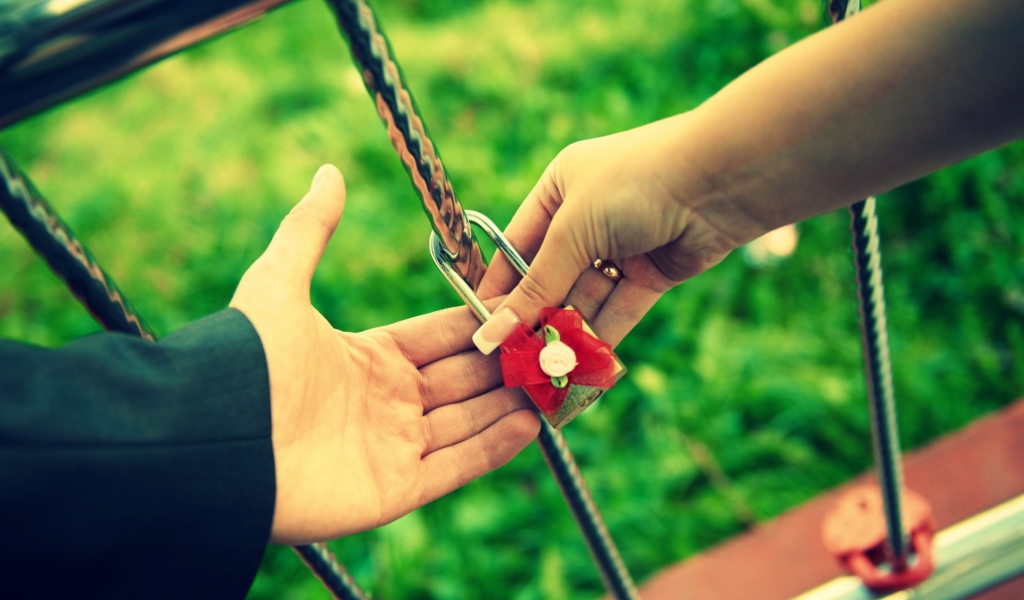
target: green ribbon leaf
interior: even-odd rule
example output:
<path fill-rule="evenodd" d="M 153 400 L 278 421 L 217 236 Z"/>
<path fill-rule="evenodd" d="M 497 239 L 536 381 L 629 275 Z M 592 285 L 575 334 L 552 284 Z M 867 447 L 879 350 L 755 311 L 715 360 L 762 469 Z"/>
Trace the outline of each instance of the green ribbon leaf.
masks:
<path fill-rule="evenodd" d="M 544 333 L 545 343 L 550 344 L 554 342 L 560 341 L 560 335 L 556 329 L 549 325 L 545 325 L 543 329 Z"/>

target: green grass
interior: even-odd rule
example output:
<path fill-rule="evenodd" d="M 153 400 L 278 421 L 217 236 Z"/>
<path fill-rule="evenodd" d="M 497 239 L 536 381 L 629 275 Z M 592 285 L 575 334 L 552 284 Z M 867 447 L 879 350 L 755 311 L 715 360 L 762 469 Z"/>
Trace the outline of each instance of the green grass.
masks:
<path fill-rule="evenodd" d="M 0 143 L 11 152 L 161 335 L 226 305 L 236 283 L 324 161 L 340 165 L 349 183 L 348 210 L 313 283 L 313 302 L 338 328 L 361 330 L 458 302 L 426 256 L 427 224 L 324 4 L 303 0 L 284 7 L 257 23 L 0 133 Z M 741 531 L 750 515 L 765 520 L 869 468 L 871 459 L 845 212 L 839 211 L 800 224 L 801 241 L 795 256 L 770 268 L 754 269 L 737 252 L 717 268 L 669 293 L 619 349 L 631 372 L 615 391 L 567 428 L 567 436 L 630 568 L 639 579 Z M 551 158 L 571 141 L 618 131 L 692 108 L 751 65 L 820 27 L 819 2 L 799 0 L 784 10 L 764 0 L 604 1 L 581 4 L 536 0 L 461 3 L 407 0 L 378 3 L 379 14 L 465 205 L 506 223 Z M 880 200 L 884 261 L 902 442 L 914 448 L 1007 403 L 1024 392 L 1024 146 L 1018 142 L 888 194 Z M 530 447 L 508 466 L 390 525 L 331 544 L 359 582 L 382 598 L 594 598 L 601 584 L 537 449 Z M 0 335 L 53 347 L 99 329 L 12 229 L 0 226 Z M 249 598 L 327 598 L 288 549 L 270 548 Z M 728 488 L 712 485 L 703 448 L 728 477 Z"/>

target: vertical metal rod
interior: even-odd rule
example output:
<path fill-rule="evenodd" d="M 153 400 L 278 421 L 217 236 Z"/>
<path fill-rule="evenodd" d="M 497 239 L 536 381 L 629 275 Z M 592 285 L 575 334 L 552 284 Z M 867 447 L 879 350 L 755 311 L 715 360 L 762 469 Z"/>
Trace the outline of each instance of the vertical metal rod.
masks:
<path fill-rule="evenodd" d="M 887 539 L 891 565 L 897 571 L 904 570 L 910 550 L 902 516 L 903 477 L 888 339 L 876 201 L 873 196 L 850 206 L 852 242 L 862 334 L 865 370 L 872 426 L 873 446 L 887 527 Z M 827 0 L 826 10 L 833 25 L 860 11 L 860 0 Z"/>
<path fill-rule="evenodd" d="M 909 551 L 907 537 L 902 517 L 902 498 L 903 478 L 901 454 L 899 445 L 888 338 L 878 231 L 874 196 L 850 206 L 854 257 L 864 353 L 865 370 L 873 436 L 873 446 L 887 527 L 887 536 L 892 566 L 897 570 L 905 568 Z"/>

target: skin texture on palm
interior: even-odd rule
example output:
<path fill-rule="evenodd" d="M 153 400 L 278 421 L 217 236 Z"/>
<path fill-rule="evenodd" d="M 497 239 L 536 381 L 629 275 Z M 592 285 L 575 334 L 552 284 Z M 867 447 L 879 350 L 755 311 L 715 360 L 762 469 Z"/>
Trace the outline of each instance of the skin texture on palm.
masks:
<path fill-rule="evenodd" d="M 733 249 L 773 229 L 855 202 L 1024 135 L 1024 80 L 1016 75 L 1024 70 L 1024 4 L 1007 0 L 888 0 L 784 50 L 745 73 L 693 111 L 632 130 L 571 145 L 554 160 L 508 226 L 507 238 L 534 263 L 522 282 L 501 259 L 489 270 L 482 287 L 488 295 L 514 290 L 479 336 L 492 343 L 506 337 L 515 318 L 496 318 L 505 309 L 534 324 L 541 308 L 564 302 L 589 307 L 596 332 L 615 344 L 667 289 L 716 265 Z M 595 289 L 596 270 L 588 268 L 596 258 L 616 260 L 625 278 L 614 290 Z"/>
<path fill-rule="evenodd" d="M 277 492 L 271 542 L 298 544 L 340 537 L 387 523 L 508 462 L 538 435 L 539 421 L 529 401 L 514 391 L 502 388 L 498 360 L 472 351 L 470 336 L 479 324 L 466 307 L 450 309 L 360 333 L 338 332 L 310 303 L 310 283 L 317 264 L 340 219 L 345 201 L 344 180 L 337 169 L 327 164 L 319 170 L 309 192 L 284 220 L 266 251 L 243 276 L 230 305 L 247 315 L 262 340 L 269 370 Z"/>

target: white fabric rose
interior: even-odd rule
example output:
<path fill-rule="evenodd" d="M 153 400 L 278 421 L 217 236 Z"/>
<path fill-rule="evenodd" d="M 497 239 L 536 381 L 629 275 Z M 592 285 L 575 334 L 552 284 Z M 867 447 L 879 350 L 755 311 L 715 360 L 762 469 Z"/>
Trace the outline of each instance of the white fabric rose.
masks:
<path fill-rule="evenodd" d="M 566 375 L 572 371 L 577 365 L 577 361 L 575 353 L 571 347 L 560 341 L 554 341 L 547 344 L 541 351 L 539 356 L 539 360 L 542 371 L 547 375 L 551 377 L 561 377 Z"/>

